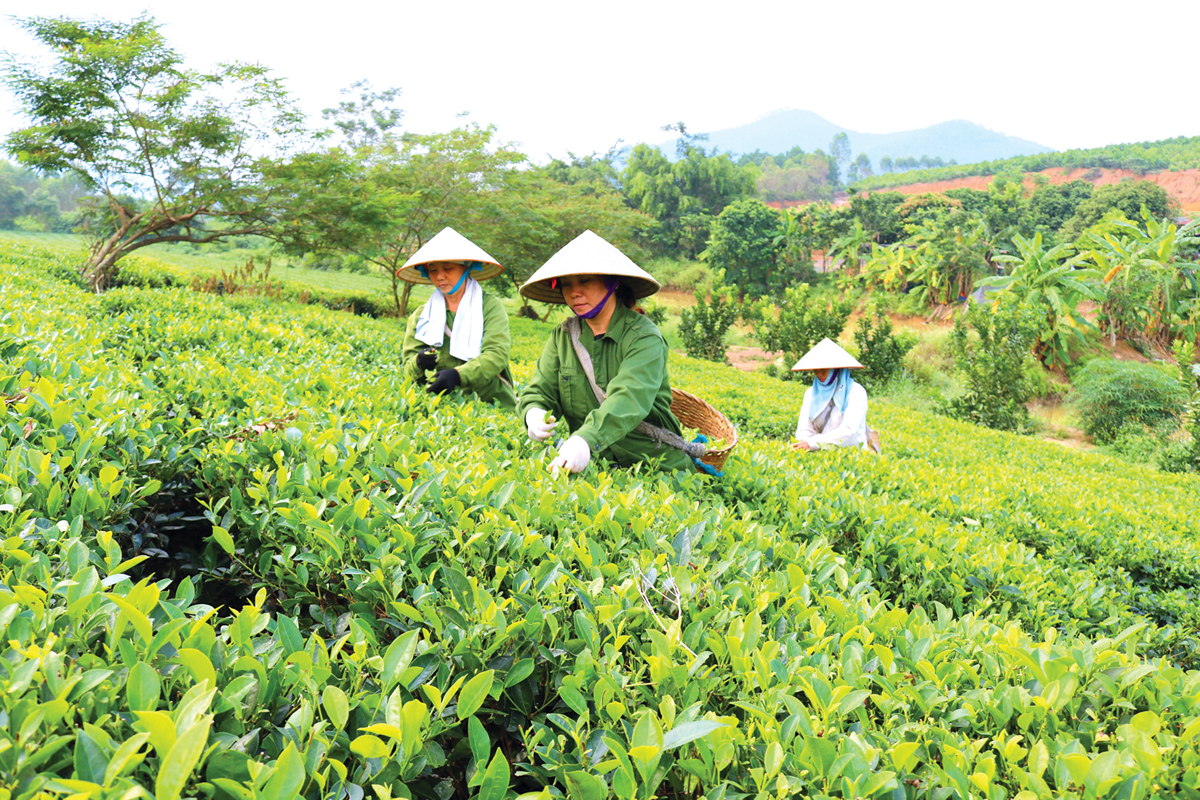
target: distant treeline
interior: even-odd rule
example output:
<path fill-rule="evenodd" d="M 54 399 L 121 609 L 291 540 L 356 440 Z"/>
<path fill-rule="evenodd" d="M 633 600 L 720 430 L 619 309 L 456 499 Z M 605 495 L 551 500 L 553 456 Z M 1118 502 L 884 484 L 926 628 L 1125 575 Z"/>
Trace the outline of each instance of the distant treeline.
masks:
<path fill-rule="evenodd" d="M 0 230 L 19 229 L 38 232 L 70 232 L 80 224 L 79 200 L 89 194 L 81 182 L 73 175 L 41 176 L 34 172 L 0 159 Z"/>
<path fill-rule="evenodd" d="M 1110 145 L 1102 148 L 1076 149 L 960 165 L 955 165 L 912 171 L 901 174 L 881 174 L 862 178 L 853 184 L 855 189 L 874 190 L 909 184 L 1015 172 L 1019 173 L 1036 172 L 1052 168 L 1081 169 L 1097 168 L 1124 169 L 1140 173 L 1162 170 L 1200 169 L 1200 136 L 1180 137 L 1159 141 Z"/>

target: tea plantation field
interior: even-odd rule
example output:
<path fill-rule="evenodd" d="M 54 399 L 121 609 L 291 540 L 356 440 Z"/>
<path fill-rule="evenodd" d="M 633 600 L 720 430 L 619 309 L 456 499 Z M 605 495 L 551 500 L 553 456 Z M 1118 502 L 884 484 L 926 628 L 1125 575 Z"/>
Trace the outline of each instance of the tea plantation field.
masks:
<path fill-rule="evenodd" d="M 286 303 L 128 285 L 96 296 L 73 285 L 67 257 L 10 244 L 0 248 L 0 800 L 31 798 L 530 798 L 774 797 L 991 798 L 1200 796 L 1199 482 L 878 403 L 871 407 L 887 453 L 791 454 L 785 446 L 800 405 L 802 387 L 672 355 L 672 382 L 717 404 L 744 435 L 722 479 L 594 468 L 575 478 L 549 476 L 550 448 L 529 443 L 518 420 L 488 407 L 430 395 L 400 379 L 398 324 Z M 515 374 L 527 377 L 548 328 L 513 319 Z"/>

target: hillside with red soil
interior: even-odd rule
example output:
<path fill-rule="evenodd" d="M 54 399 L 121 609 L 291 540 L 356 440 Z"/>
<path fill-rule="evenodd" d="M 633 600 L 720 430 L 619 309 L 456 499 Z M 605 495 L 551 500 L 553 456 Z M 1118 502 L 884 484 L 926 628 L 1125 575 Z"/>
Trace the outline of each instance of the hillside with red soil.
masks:
<path fill-rule="evenodd" d="M 1031 192 L 1035 187 L 1035 176 L 1041 175 L 1054 185 L 1074 180 L 1085 180 L 1097 185 L 1111 184 L 1127 179 L 1139 179 L 1154 182 L 1162 187 L 1177 200 L 1184 212 L 1200 212 L 1200 170 L 1165 171 L 1142 174 L 1133 171 L 1120 169 L 1080 168 L 1074 169 L 1052 168 L 1036 173 L 1026 173 L 1025 178 L 1026 189 Z M 995 176 L 973 176 L 933 182 L 919 183 L 889 188 L 881 191 L 897 191 L 905 194 L 936 193 L 958 188 L 986 189 Z"/>

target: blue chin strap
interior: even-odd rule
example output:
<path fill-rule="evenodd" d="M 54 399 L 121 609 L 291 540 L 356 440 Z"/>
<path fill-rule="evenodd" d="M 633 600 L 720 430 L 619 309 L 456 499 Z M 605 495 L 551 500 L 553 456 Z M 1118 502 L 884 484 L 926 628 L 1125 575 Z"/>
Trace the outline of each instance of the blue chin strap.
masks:
<path fill-rule="evenodd" d="M 472 262 L 463 262 L 466 268 L 459 280 L 452 289 L 444 294 L 452 296 L 460 290 L 471 271 L 482 271 L 483 263 L 476 261 Z M 414 268 L 420 273 L 423 278 L 428 279 L 428 271 L 426 265 L 420 265 Z"/>

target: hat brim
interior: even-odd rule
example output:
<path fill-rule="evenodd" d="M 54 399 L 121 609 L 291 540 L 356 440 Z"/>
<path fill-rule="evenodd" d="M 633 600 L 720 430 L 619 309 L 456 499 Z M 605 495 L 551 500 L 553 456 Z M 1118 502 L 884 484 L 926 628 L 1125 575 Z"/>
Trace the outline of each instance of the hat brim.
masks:
<path fill-rule="evenodd" d="M 791 369 L 791 371 L 812 371 L 820 369 L 861 369 L 866 368 L 860 362 L 834 341 L 827 337 L 810 349 Z"/>
<path fill-rule="evenodd" d="M 551 281 L 568 275 L 556 275 L 556 276 L 533 282 L 532 280 L 521 287 L 520 294 L 529 299 L 549 304 L 567 305 L 560 289 L 556 289 L 551 286 Z M 653 295 L 660 290 L 660 286 L 652 279 L 620 275 L 612 275 L 619 279 L 620 283 L 631 288 L 634 299 L 639 299 Z M 570 274 L 597 274 L 597 273 L 580 273 Z"/>
<path fill-rule="evenodd" d="M 427 265 L 431 263 L 457 263 L 465 265 L 478 260 L 437 259 L 432 261 L 408 265 L 397 271 L 397 278 L 406 282 L 422 285 L 432 285 L 432 281 L 419 273 L 418 267 Z M 483 264 L 479 271 L 471 272 L 471 277 L 477 281 L 484 281 L 498 276 L 503 273 L 503 267 L 497 263 L 491 262 L 479 262 Z"/>
<path fill-rule="evenodd" d="M 802 367 L 798 364 L 793 366 L 790 371 L 814 371 L 822 369 L 847 369 L 854 370 L 865 369 L 864 365 L 858 364 L 854 365 L 850 364 L 835 366 L 809 367 Z"/>

